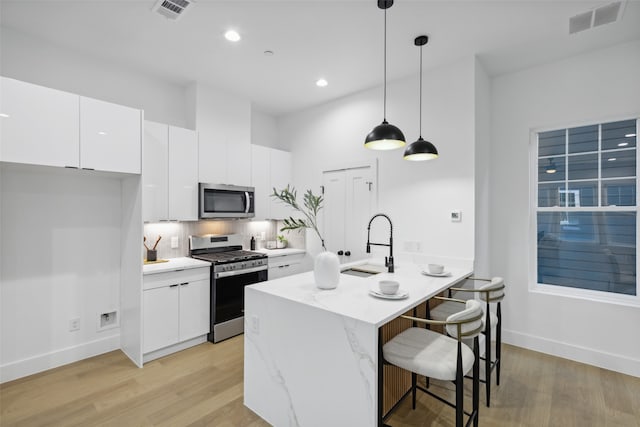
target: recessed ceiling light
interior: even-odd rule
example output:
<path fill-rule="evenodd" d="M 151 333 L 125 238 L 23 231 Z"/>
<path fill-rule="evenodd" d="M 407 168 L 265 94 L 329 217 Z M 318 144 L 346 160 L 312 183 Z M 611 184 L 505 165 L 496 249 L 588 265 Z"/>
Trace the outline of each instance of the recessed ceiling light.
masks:
<path fill-rule="evenodd" d="M 10 115 L 5 113 L 0 113 L 0 117 L 5 118 L 11 117 L 10 116 Z"/>
<path fill-rule="evenodd" d="M 316 81 L 316 85 L 319 87 L 326 87 L 328 84 L 327 80 L 322 78 Z"/>
<path fill-rule="evenodd" d="M 611 161 L 615 161 L 618 159 L 614 158 L 609 158 L 606 160 Z"/>
<path fill-rule="evenodd" d="M 270 50 L 265 50 L 264 53 L 265 56 L 273 56 L 274 54 L 274 52 Z"/>
<path fill-rule="evenodd" d="M 107 133 L 103 131 L 99 131 L 98 134 L 102 136 L 108 135 L 107 134 Z"/>
<path fill-rule="evenodd" d="M 234 30 L 228 30 L 224 35 L 226 39 L 230 41 L 235 42 L 239 41 L 241 38 L 239 34 L 239 33 Z"/>
<path fill-rule="evenodd" d="M 624 147 L 629 145 L 629 143 L 627 142 L 623 142 L 616 144 L 620 147 Z"/>
<path fill-rule="evenodd" d="M 636 133 L 628 133 L 630 134 L 626 134 L 625 137 L 632 138 L 630 137 L 635 137 L 636 135 Z"/>

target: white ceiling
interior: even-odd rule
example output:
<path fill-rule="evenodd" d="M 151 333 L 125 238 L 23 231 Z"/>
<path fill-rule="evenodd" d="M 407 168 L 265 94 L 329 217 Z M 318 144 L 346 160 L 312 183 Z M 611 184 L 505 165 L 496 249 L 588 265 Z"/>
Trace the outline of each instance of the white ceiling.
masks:
<path fill-rule="evenodd" d="M 377 0 L 235 0 L 229 1 L 197 0 L 179 21 L 171 21 L 150 11 L 156 0 L 0 0 L 1 25 L 85 54 L 95 56 L 181 84 L 198 81 L 249 97 L 259 110 L 275 115 L 285 114 L 381 84 L 383 80 L 383 11 L 377 8 Z M 622 21 L 572 35 L 568 35 L 568 19 L 575 14 L 606 4 L 611 1 L 553 0 L 397 0 L 388 11 L 388 79 L 392 80 L 418 73 L 419 50 L 412 43 L 416 35 L 427 34 L 431 39 L 423 50 L 425 70 L 477 54 L 491 76 L 626 41 L 640 39 L 640 0 L 627 0 Z M 230 27 L 240 32 L 242 39 L 237 45 L 227 42 L 222 35 Z M 314 83 L 321 76 L 329 81 L 329 87 L 319 89 Z M 263 54 L 270 49 L 276 53 L 269 58 Z"/>

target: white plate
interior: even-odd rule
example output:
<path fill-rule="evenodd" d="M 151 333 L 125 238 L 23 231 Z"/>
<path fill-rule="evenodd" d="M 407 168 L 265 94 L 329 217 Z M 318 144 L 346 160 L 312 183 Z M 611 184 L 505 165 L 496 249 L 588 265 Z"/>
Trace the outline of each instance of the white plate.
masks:
<path fill-rule="evenodd" d="M 422 274 L 435 277 L 446 277 L 451 275 L 451 272 L 447 271 L 443 271 L 442 273 L 432 273 L 428 271 L 424 270 L 423 269 Z"/>
<path fill-rule="evenodd" d="M 369 289 L 369 294 L 375 297 L 383 299 L 397 300 L 402 299 L 408 298 L 409 294 L 409 293 L 401 289 L 400 288 L 396 294 L 387 295 L 373 289 Z"/>

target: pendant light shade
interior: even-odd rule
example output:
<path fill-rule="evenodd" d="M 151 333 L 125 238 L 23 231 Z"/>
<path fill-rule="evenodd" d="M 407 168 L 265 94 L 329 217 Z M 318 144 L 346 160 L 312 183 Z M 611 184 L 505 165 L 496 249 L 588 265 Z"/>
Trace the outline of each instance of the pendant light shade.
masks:
<path fill-rule="evenodd" d="M 439 156 L 436 147 L 430 142 L 423 139 L 421 134 L 422 122 L 422 48 L 428 41 L 428 35 L 417 36 L 414 42 L 415 45 L 420 47 L 420 74 L 419 79 L 420 83 L 419 98 L 420 99 L 419 106 L 419 118 L 420 122 L 419 129 L 419 138 L 407 146 L 404 152 L 404 159 L 412 161 L 421 161 L 434 159 Z"/>
<path fill-rule="evenodd" d="M 367 136 L 365 140 L 365 147 L 377 150 L 389 150 L 399 148 L 405 145 L 405 138 L 400 129 L 384 120 L 381 124 L 375 127 Z"/>
<path fill-rule="evenodd" d="M 393 0 L 378 0 L 378 7 L 384 10 L 384 89 L 383 112 L 383 119 L 382 123 L 374 128 L 367 136 L 364 144 L 366 148 L 377 150 L 389 150 L 402 147 L 406 144 L 404 135 L 400 129 L 393 125 L 388 123 L 386 119 L 386 31 L 386 9 L 390 8 L 393 4 Z"/>

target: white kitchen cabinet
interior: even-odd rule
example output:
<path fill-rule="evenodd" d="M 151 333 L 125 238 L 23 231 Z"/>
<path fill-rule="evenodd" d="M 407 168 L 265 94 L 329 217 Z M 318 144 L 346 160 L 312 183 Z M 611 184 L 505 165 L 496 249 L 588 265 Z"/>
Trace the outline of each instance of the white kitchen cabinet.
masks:
<path fill-rule="evenodd" d="M 209 330 L 210 296 L 209 266 L 190 269 L 145 275 L 143 283 L 143 350 L 145 354 L 175 345 L 207 334 Z"/>
<path fill-rule="evenodd" d="M 336 253 L 340 251 L 345 252 L 349 251 L 353 259 L 359 259 L 366 256 L 367 226 L 376 205 L 374 173 L 373 167 L 360 167 L 362 168 L 345 169 L 323 172 L 324 200 L 323 213 L 323 234 L 327 249 Z M 388 225 L 380 224 L 380 227 L 387 227 L 384 232 L 388 233 Z"/>
<path fill-rule="evenodd" d="M 80 166 L 85 169 L 140 174 L 141 170 L 141 111 L 136 109 L 86 97 L 80 97 Z"/>
<path fill-rule="evenodd" d="M 143 188 L 143 220 L 147 222 L 155 222 L 163 220 L 197 221 L 198 217 L 198 137 L 197 132 L 190 130 L 153 122 L 145 121 L 142 182 Z"/>
<path fill-rule="evenodd" d="M 143 352 L 145 353 L 174 344 L 179 342 L 179 293 L 180 289 L 178 284 L 143 291 L 143 300 L 144 314 L 143 323 L 144 327 L 143 338 Z"/>
<path fill-rule="evenodd" d="M 200 336 L 209 332 L 210 310 L 209 304 L 210 286 L 209 280 L 198 280 L 180 284 L 179 304 L 179 337 L 180 341 L 186 340 Z"/>
<path fill-rule="evenodd" d="M 292 171 L 291 153 L 285 151 L 274 149 L 270 149 L 269 165 L 270 171 L 270 195 L 274 187 L 279 190 L 284 189 L 287 185 L 291 185 Z M 269 197 L 270 201 L 270 219 L 282 219 L 290 217 L 293 213 L 291 208 L 275 199 Z M 304 196 L 300 192 L 299 197 Z"/>
<path fill-rule="evenodd" d="M 169 180 L 168 193 L 168 212 L 170 220 L 198 221 L 198 137 L 196 132 L 188 129 L 169 126 L 168 132 L 169 138 L 168 175 Z"/>
<path fill-rule="evenodd" d="M 288 276 L 295 274 L 302 273 L 303 271 L 303 267 L 302 262 L 305 256 L 305 253 L 296 253 L 296 254 L 277 256 L 268 258 L 268 279 L 270 280 Z"/>
<path fill-rule="evenodd" d="M 282 219 L 287 218 L 293 214 L 290 208 L 271 196 L 274 187 L 280 190 L 291 184 L 291 154 L 288 152 L 258 145 L 252 145 L 252 181 L 251 185 L 255 187 L 255 197 L 256 211 L 255 219 Z M 298 197 L 302 197 L 301 193 Z"/>
<path fill-rule="evenodd" d="M 141 169 L 141 111 L 135 109 L 2 77 L 2 93 L 0 111 L 3 115 L 0 119 L 2 141 L 0 155 L 0 161 L 39 165 L 90 169 L 113 172 L 139 174 Z"/>
<path fill-rule="evenodd" d="M 144 122 L 142 185 L 142 210 L 143 220 L 149 222 L 155 222 L 168 219 L 169 215 L 168 209 L 169 203 L 168 196 L 169 192 L 168 188 L 169 138 L 167 125 L 148 121 Z"/>
<path fill-rule="evenodd" d="M 251 181 L 251 104 L 249 100 L 224 91 L 196 84 L 193 98 L 195 113 L 195 127 L 199 133 L 199 182 L 218 184 L 228 184 L 242 186 L 249 186 Z"/>
<path fill-rule="evenodd" d="M 79 96 L 69 93 L 3 77 L 0 81 L 0 111 L 3 115 L 0 119 L 0 161 L 61 167 L 80 167 L 79 138 Z"/>

